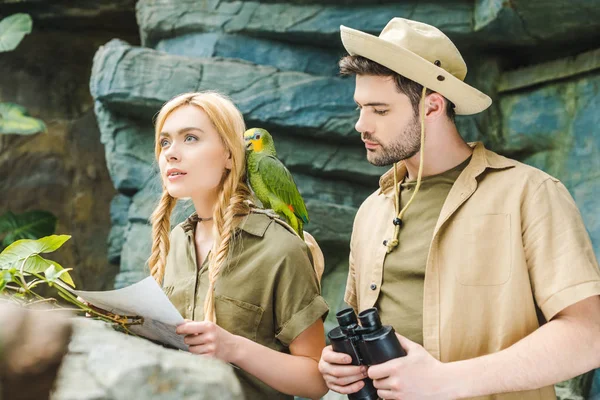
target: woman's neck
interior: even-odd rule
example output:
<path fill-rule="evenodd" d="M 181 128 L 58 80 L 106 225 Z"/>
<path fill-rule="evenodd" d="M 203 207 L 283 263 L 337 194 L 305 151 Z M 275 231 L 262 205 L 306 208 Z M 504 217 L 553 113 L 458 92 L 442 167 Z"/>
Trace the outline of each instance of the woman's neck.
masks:
<path fill-rule="evenodd" d="M 196 228 L 196 240 L 214 240 L 212 231 L 214 222 L 213 217 L 213 212 L 218 198 L 216 194 L 202 197 L 199 196 L 191 199 L 199 219 Z"/>

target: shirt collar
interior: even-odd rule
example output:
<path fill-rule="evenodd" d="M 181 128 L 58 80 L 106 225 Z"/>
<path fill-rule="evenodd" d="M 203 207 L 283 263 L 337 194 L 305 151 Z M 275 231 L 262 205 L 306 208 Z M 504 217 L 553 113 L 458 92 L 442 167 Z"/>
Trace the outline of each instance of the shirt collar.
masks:
<path fill-rule="evenodd" d="M 235 229 L 237 231 L 241 230 L 254 236 L 263 237 L 268 227 L 273 220 L 264 213 L 258 212 L 252 212 L 248 215 L 239 217 L 240 220 Z M 196 225 L 198 221 L 198 217 L 196 211 L 182 223 L 182 227 L 187 234 L 193 234 Z"/>
<path fill-rule="evenodd" d="M 506 158 L 486 149 L 482 142 L 474 142 L 469 144 L 473 149 L 471 160 L 463 172 L 475 178 L 488 169 L 502 169 L 512 167 L 516 165 L 516 161 Z M 394 179 L 393 167 L 382 175 L 379 182 L 380 188 L 378 192 L 379 195 L 383 194 L 387 196 L 393 195 Z M 406 175 L 407 169 L 404 162 L 397 163 L 397 171 L 399 180 Z"/>

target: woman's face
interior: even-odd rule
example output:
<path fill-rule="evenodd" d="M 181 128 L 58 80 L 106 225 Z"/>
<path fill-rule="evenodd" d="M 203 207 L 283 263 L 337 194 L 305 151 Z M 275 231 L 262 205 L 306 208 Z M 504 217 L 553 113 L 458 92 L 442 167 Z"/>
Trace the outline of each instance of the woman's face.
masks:
<path fill-rule="evenodd" d="M 185 105 L 176 109 L 167 117 L 158 139 L 161 150 L 159 158 L 159 163 L 161 178 L 169 194 L 175 198 L 201 198 L 215 194 L 226 170 L 231 168 L 230 154 L 226 149 L 219 134 L 205 112 L 199 107 L 192 105 Z"/>

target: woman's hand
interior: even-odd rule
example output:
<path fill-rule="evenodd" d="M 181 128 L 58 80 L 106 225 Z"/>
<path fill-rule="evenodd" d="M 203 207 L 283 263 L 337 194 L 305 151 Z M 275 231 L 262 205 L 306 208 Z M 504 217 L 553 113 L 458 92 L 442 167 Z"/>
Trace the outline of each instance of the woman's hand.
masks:
<path fill-rule="evenodd" d="M 189 347 L 191 353 L 211 356 L 219 359 L 225 362 L 232 362 L 232 355 L 235 354 L 235 350 L 237 345 L 236 336 L 215 324 L 211 322 L 205 321 L 199 322 L 186 320 L 186 322 L 178 326 L 176 332 L 181 335 L 185 335 L 184 341 Z"/>

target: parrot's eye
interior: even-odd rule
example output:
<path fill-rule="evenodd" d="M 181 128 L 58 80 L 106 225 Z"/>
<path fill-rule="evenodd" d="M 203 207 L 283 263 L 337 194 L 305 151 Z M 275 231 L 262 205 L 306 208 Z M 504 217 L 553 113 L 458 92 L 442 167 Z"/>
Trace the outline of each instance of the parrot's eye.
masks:
<path fill-rule="evenodd" d="M 255 134 L 255 139 L 258 140 L 262 137 L 260 136 L 262 135 L 258 134 L 256 136 Z"/>

